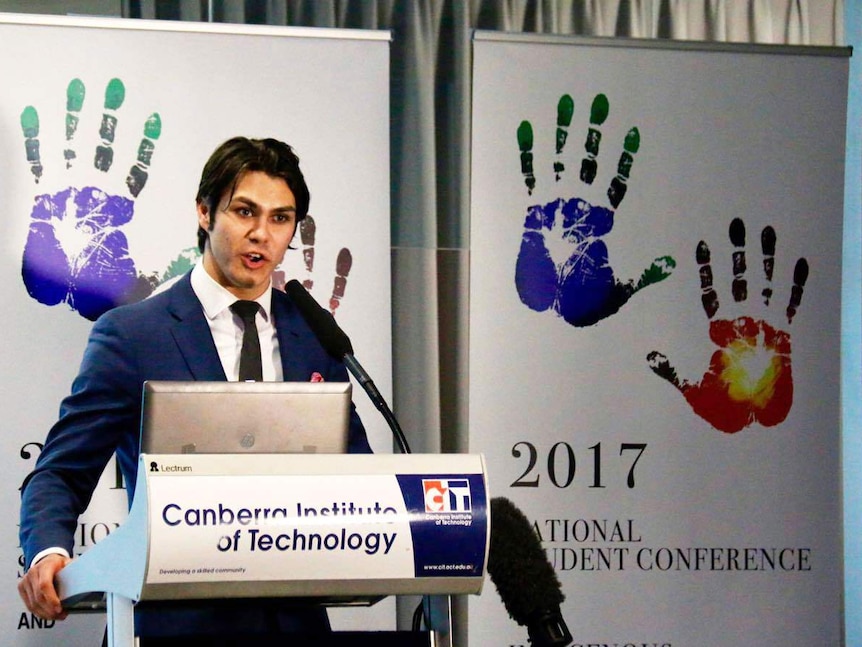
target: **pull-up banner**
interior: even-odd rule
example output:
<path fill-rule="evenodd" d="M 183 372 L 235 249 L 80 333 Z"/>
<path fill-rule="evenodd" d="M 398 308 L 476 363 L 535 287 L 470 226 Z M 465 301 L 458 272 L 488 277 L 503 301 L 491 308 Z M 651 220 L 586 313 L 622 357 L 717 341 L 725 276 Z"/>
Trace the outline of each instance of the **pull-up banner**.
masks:
<path fill-rule="evenodd" d="M 578 645 L 705 647 L 724 645 L 840 644 L 842 620 L 839 346 L 843 177 L 848 51 L 819 48 L 716 46 L 600 39 L 536 38 L 479 33 L 474 40 L 470 304 L 470 451 L 485 453 L 493 491 L 511 498 L 528 515 L 567 596 L 561 609 Z M 526 645 L 526 631 L 507 618 L 501 600 L 488 592 L 470 600 L 470 645 Z"/>
<path fill-rule="evenodd" d="M 92 320 L 116 304 L 139 300 L 188 271 L 197 259 L 195 196 L 203 164 L 219 144 L 236 135 L 277 138 L 294 146 L 311 193 L 310 211 L 274 279 L 277 287 L 293 277 L 305 284 L 320 303 L 334 312 L 384 393 L 391 392 L 389 196 L 389 32 L 0 14 L 0 52 L 5 63 L 0 71 L 0 189 L 5 215 L 0 224 L 4 352 L 0 372 L 0 400 L 3 412 L 0 513 L 5 520 L 0 551 L 7 585 L 0 590 L 0 635 L 5 646 L 97 645 L 104 634 L 104 615 L 77 615 L 62 622 L 44 622 L 25 611 L 14 586 L 25 567 L 17 536 L 20 484 L 32 468 L 79 366 Z M 75 534 L 75 554 L 83 553 L 114 531 L 126 516 L 126 486 L 111 464 Z M 332 611 L 335 628 L 391 629 L 394 624 L 394 603 L 387 601 L 360 612 Z M 365 395 L 355 398 L 374 450 L 391 448 L 390 430 Z"/>

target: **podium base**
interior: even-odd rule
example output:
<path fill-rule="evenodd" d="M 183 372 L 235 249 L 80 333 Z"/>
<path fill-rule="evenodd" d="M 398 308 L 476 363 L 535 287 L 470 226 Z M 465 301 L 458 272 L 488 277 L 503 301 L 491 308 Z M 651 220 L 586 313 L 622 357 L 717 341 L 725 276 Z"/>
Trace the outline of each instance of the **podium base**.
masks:
<path fill-rule="evenodd" d="M 299 634 L 283 635 L 270 638 L 258 636 L 212 637 L 204 637 L 192 639 L 188 637 L 177 637 L 139 638 L 136 643 L 141 647 L 240 647 L 251 645 L 258 647 L 284 647 L 288 639 L 291 647 L 435 647 L 430 632 L 384 631 L 386 632 L 337 632 L 313 635 Z M 107 646 L 107 640 L 102 646 Z"/>
<path fill-rule="evenodd" d="M 293 647 L 401 647 L 452 647 L 451 600 L 450 596 L 424 596 L 423 603 L 429 630 L 397 631 L 332 631 L 312 629 L 279 630 L 266 622 L 262 627 L 272 626 L 273 632 L 263 628 L 263 633 L 256 631 L 233 631 L 225 626 L 220 633 L 211 635 L 189 634 L 174 636 L 135 635 L 135 606 L 128 598 L 108 593 L 107 597 L 107 624 L 103 647 L 176 647 L 182 645 L 220 647 L 245 647 L 250 644 L 260 647 L 282 647 L 288 642 Z"/>

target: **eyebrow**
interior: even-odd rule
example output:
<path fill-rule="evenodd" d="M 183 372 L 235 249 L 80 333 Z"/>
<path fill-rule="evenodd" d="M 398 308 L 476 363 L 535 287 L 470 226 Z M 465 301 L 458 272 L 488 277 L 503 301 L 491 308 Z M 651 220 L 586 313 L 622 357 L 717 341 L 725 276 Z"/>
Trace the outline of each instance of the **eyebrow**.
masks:
<path fill-rule="evenodd" d="M 256 202 L 250 198 L 240 195 L 234 195 L 228 202 L 225 208 L 228 208 L 237 202 L 239 202 L 256 210 L 259 210 L 261 206 Z M 273 212 L 280 213 L 296 213 L 296 206 L 292 205 L 284 205 L 272 209 Z"/>

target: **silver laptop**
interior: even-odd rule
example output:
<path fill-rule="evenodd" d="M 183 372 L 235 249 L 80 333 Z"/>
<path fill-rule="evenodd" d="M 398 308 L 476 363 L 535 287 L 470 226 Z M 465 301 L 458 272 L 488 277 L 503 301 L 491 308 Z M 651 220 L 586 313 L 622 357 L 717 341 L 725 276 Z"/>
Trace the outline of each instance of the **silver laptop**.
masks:
<path fill-rule="evenodd" d="M 141 452 L 157 454 L 203 453 L 345 453 L 347 449 L 352 389 L 350 382 L 211 382 L 189 381 L 148 381 L 144 383 L 141 431 Z"/>

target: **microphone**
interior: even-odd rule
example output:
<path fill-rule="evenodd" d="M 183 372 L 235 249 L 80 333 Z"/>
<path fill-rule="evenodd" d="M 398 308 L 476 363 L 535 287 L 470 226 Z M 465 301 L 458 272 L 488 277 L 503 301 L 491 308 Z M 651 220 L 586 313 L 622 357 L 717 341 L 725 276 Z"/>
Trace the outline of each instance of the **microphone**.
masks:
<path fill-rule="evenodd" d="M 487 569 L 511 618 L 520 625 L 527 627 L 530 643 L 535 647 L 564 647 L 571 644 L 573 639 L 561 614 L 560 607 L 565 598 L 555 571 L 548 560 L 537 536 L 525 514 L 508 499 L 503 497 L 493 497 L 490 501 L 490 536 Z"/>
<path fill-rule="evenodd" d="M 402 453 L 411 453 L 407 440 L 396 419 L 369 375 L 354 356 L 353 348 L 348 336 L 338 325 L 330 312 L 323 308 L 296 279 L 286 282 L 285 291 L 297 307 L 308 325 L 328 354 L 339 360 L 343 361 L 351 373 L 363 388 L 375 406 L 383 415 L 390 427 Z"/>

